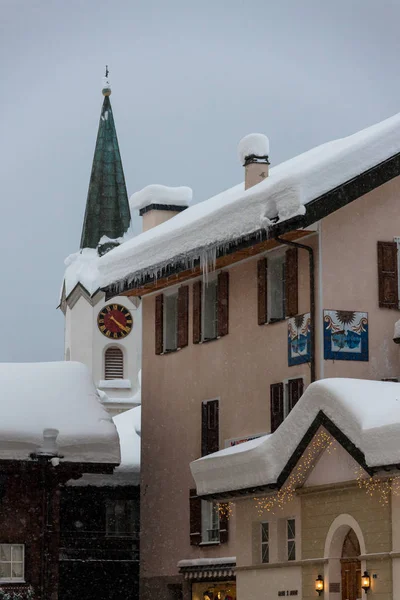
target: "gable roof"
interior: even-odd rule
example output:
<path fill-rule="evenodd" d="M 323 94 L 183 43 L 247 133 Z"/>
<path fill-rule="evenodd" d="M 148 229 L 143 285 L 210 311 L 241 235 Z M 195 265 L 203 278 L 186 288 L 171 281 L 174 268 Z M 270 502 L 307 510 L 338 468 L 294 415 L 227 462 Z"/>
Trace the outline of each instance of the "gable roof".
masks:
<path fill-rule="evenodd" d="M 104 235 L 112 241 L 122 237 L 129 227 L 131 220 L 130 210 L 123 169 L 110 99 L 106 94 L 103 102 L 91 173 L 82 233 L 80 247 L 96 249 Z"/>
<path fill-rule="evenodd" d="M 110 295 L 137 287 L 173 272 L 185 270 L 196 264 L 204 265 L 244 244 L 253 244 L 282 233 L 282 229 L 291 230 L 307 225 L 400 174 L 400 114 L 348 137 L 324 144 L 270 169 L 270 176 L 250 189 L 244 191 L 244 184 L 240 184 L 205 201 L 190 207 L 182 213 L 114 249 L 99 260 L 100 284 Z M 319 213 L 314 205 L 319 202 Z"/>
<path fill-rule="evenodd" d="M 321 425 L 331 433 L 368 473 L 372 474 L 376 469 L 400 464 L 400 387 L 398 383 L 336 378 L 322 380 L 312 383 L 289 415 L 275 432 L 254 440 L 229 448 L 196 460 L 190 464 L 199 495 L 219 496 L 252 493 L 262 489 L 276 489 L 282 486 Z"/>

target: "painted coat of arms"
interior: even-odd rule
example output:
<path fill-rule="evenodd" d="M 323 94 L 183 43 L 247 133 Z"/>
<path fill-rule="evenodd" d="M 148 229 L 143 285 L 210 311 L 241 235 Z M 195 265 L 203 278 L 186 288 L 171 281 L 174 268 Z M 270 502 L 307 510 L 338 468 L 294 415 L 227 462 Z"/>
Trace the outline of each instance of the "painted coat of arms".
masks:
<path fill-rule="evenodd" d="M 309 362 L 310 360 L 310 312 L 290 318 L 288 321 L 288 365 L 291 366 Z"/>
<path fill-rule="evenodd" d="M 324 310 L 324 359 L 362 361 L 368 361 L 368 313 L 364 312 L 347 311 L 339 310 Z"/>

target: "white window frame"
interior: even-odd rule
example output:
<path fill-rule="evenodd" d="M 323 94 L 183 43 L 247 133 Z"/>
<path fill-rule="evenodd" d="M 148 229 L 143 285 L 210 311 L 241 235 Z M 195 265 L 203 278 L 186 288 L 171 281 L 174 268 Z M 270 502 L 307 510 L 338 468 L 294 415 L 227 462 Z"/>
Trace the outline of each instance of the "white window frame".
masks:
<path fill-rule="evenodd" d="M 220 527 L 219 508 L 219 504 L 216 502 L 201 500 L 201 544 L 220 544 Z M 214 526 L 218 523 L 218 527 Z"/>
<path fill-rule="evenodd" d="M 300 375 L 299 376 L 287 378 L 283 380 L 282 379 L 283 387 L 283 407 L 284 419 L 286 419 L 289 414 L 289 381 L 293 380 L 302 379 L 303 381 L 303 386 L 304 394 L 306 387 L 305 381 L 305 377 L 301 375 Z"/>
<path fill-rule="evenodd" d="M 205 342 L 219 338 L 218 337 L 218 276 L 216 273 L 208 274 L 208 275 L 202 286 L 201 311 L 201 334 L 202 342 Z M 206 327 L 206 302 L 207 288 L 210 284 L 215 286 L 215 310 L 214 329 L 213 336 L 209 337 L 205 337 Z"/>
<path fill-rule="evenodd" d="M 178 289 L 173 289 L 165 292 L 164 293 L 163 320 L 163 353 L 175 352 L 178 348 Z M 173 344 L 169 344 L 168 335 L 168 315 L 169 311 L 168 308 L 172 303 L 173 300 L 175 303 L 175 321 L 174 342 Z M 167 341 L 170 346 L 172 347 L 170 348 L 167 347 Z"/>
<path fill-rule="evenodd" d="M 10 547 L 10 557 L 11 557 L 10 561 L 2 561 L 0 558 L 0 564 L 5 564 L 10 565 L 10 569 L 11 577 L 0 577 L 0 583 L 12 583 L 16 582 L 21 583 L 25 582 L 25 544 L 0 544 L 0 550 L 5 547 Z M 12 568 L 14 563 L 18 564 L 22 564 L 22 577 L 12 577 Z M 14 547 L 22 548 L 22 561 L 13 560 L 13 549 Z"/>
<path fill-rule="evenodd" d="M 261 527 L 260 532 L 261 537 L 261 541 L 260 545 L 261 547 L 261 563 L 264 564 L 268 564 L 270 561 L 270 531 L 269 522 L 264 521 L 260 523 Z M 267 540 L 263 540 L 264 529 L 266 525 L 267 527 Z M 264 550 L 266 547 L 268 554 L 268 560 L 264 560 Z"/>
<path fill-rule="evenodd" d="M 286 319 L 286 312 L 285 283 L 285 279 L 283 276 L 282 283 L 282 294 L 283 304 L 282 308 L 283 316 L 279 317 L 271 317 L 272 311 L 272 298 L 273 284 L 271 264 L 274 260 L 283 260 L 283 270 L 285 269 L 286 251 L 285 249 L 279 249 L 281 250 L 274 251 L 266 255 L 268 267 L 267 270 L 267 309 L 268 323 L 272 323 L 281 321 Z"/>
<path fill-rule="evenodd" d="M 295 561 L 296 559 L 296 549 L 297 551 L 296 544 L 296 521 L 295 517 L 290 517 L 286 519 L 286 557 L 288 561 Z M 294 522 L 294 537 L 289 537 L 289 524 L 290 520 Z M 289 558 L 289 543 L 293 541 L 294 552 L 294 556 L 293 558 Z"/>

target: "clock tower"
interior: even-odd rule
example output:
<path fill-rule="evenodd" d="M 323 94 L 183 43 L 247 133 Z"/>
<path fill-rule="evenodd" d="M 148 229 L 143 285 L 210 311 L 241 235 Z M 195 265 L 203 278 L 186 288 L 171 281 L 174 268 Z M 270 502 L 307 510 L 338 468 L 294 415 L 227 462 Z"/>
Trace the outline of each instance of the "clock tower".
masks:
<path fill-rule="evenodd" d="M 65 360 L 84 362 L 91 370 L 95 384 L 99 388 L 102 401 L 111 414 L 116 414 L 140 404 L 141 317 L 140 312 L 140 302 L 137 298 L 116 297 L 107 303 L 99 285 L 98 262 L 101 256 L 132 237 L 130 209 L 110 98 L 111 90 L 108 79 L 104 78 L 102 93 L 104 97 L 100 118 L 87 199 L 80 246 L 80 250 L 65 259 L 66 267 L 60 301 L 60 307 L 65 316 Z"/>

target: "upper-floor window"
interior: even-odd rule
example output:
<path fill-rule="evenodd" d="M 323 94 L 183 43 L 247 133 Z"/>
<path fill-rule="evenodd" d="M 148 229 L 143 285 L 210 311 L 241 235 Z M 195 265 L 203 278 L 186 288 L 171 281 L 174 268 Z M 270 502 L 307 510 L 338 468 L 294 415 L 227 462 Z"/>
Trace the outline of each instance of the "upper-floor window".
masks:
<path fill-rule="evenodd" d="M 270 410 L 271 432 L 275 431 L 283 421 L 299 400 L 303 393 L 304 387 L 304 382 L 303 378 L 296 378 L 292 379 L 289 379 L 284 382 L 275 383 L 270 385 Z"/>
<path fill-rule="evenodd" d="M 201 429 L 201 453 L 203 457 L 219 450 L 219 399 L 204 401 L 202 404 Z"/>
<path fill-rule="evenodd" d="M 104 356 L 104 376 L 105 380 L 124 379 L 124 359 L 122 350 L 115 346 L 113 346 L 106 349 Z"/>
<path fill-rule="evenodd" d="M 225 271 L 215 276 L 209 276 L 205 282 L 198 280 L 193 285 L 193 342 L 197 343 L 209 341 L 227 335 L 229 330 L 229 273 Z"/>
<path fill-rule="evenodd" d="M 20 582 L 24 581 L 24 544 L 0 544 L 0 581 Z"/>
<path fill-rule="evenodd" d="M 219 503 L 212 501 L 205 501 L 198 497 L 195 489 L 191 489 L 189 496 L 190 520 L 190 545 L 213 544 L 222 544 L 228 542 L 228 505 Z"/>
<path fill-rule="evenodd" d="M 379 300 L 379 306 L 385 308 L 390 308 L 399 309 L 399 266 L 400 254 L 398 251 L 400 244 L 400 238 L 395 238 L 395 241 L 387 242 L 383 242 L 379 241 L 377 245 L 378 253 L 378 278 Z"/>
<path fill-rule="evenodd" d="M 287 520 L 287 561 L 296 560 L 296 543 L 295 519 L 292 518 Z"/>
<path fill-rule="evenodd" d="M 261 562 L 264 563 L 269 563 L 269 523 L 267 522 L 262 522 L 261 525 Z"/>
<path fill-rule="evenodd" d="M 205 501 L 201 501 L 201 514 L 202 528 L 201 526 L 202 543 L 213 543 L 220 541 L 220 529 L 219 506 L 217 502 Z"/>
<path fill-rule="evenodd" d="M 106 532 L 107 536 L 129 536 L 135 532 L 135 527 L 137 524 L 137 516 L 135 513 L 135 503 L 133 500 L 118 499 L 107 501 L 106 508 Z"/>
<path fill-rule="evenodd" d="M 188 286 L 182 286 L 176 291 L 170 292 L 156 296 L 155 303 L 155 350 L 156 354 L 162 354 L 175 351 L 188 345 L 188 319 L 189 299 Z"/>
<path fill-rule="evenodd" d="M 279 321 L 289 317 L 295 316 L 298 312 L 298 253 L 297 248 L 291 248 L 284 251 L 271 252 L 268 256 L 261 259 L 257 262 L 258 302 L 258 322 L 260 325 Z"/>

